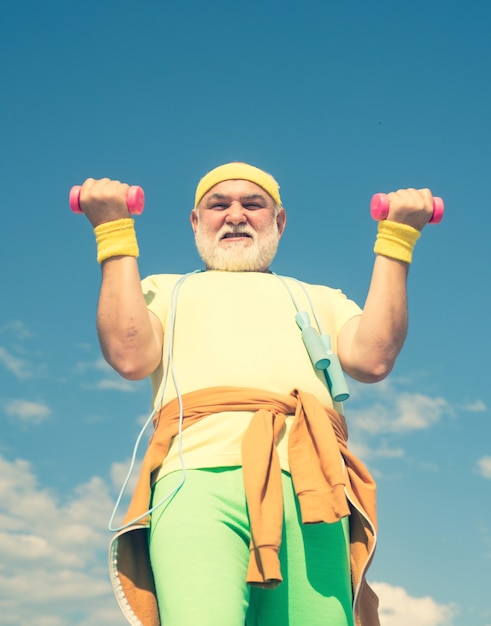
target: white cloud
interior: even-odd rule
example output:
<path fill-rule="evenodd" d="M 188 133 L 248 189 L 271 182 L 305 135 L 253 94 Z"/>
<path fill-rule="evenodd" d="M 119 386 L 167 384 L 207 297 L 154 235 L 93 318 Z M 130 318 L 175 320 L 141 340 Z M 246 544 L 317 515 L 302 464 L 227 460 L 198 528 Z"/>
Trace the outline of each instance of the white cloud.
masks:
<path fill-rule="evenodd" d="M 111 467 L 111 477 L 114 488 L 119 492 L 123 484 L 127 477 L 130 467 L 131 460 L 129 458 L 127 461 L 118 463 L 118 462 L 113 463 Z M 137 460 L 131 472 L 131 474 L 126 490 L 129 494 L 133 493 L 136 485 L 141 468 L 141 460 Z"/>
<path fill-rule="evenodd" d="M 347 414 L 351 428 L 355 431 L 371 435 L 390 434 L 402 434 L 414 431 L 428 429 L 439 421 L 445 415 L 453 415 L 453 409 L 443 397 L 432 397 L 419 392 L 406 391 L 407 387 L 411 386 L 411 382 L 406 380 L 387 379 L 375 385 L 370 386 L 353 383 L 353 404 L 347 408 Z"/>
<path fill-rule="evenodd" d="M 134 392 L 138 390 L 144 385 L 146 381 L 131 381 L 124 379 L 118 375 L 112 367 L 101 357 L 94 361 L 86 362 L 78 362 L 75 366 L 76 373 L 80 374 L 84 374 L 88 372 L 97 372 L 99 377 L 97 381 L 89 383 L 84 382 L 82 386 L 94 389 L 103 390 L 114 390 L 124 392 Z M 102 372 L 103 377 L 100 378 Z"/>
<path fill-rule="evenodd" d="M 45 365 L 36 364 L 26 356 L 26 350 L 22 342 L 34 336 L 22 321 L 18 320 L 13 320 L 0 327 L 0 333 L 5 335 L 4 344 L 7 340 L 11 343 L 10 347 L 0 346 L 0 363 L 10 372 L 20 380 L 24 380 L 45 374 Z"/>
<path fill-rule="evenodd" d="M 477 468 L 478 472 L 483 478 L 491 480 L 491 456 L 484 456 L 477 461 Z"/>
<path fill-rule="evenodd" d="M 402 433 L 426 429 L 439 421 L 448 408 L 447 402 L 442 398 L 433 398 L 417 393 L 410 393 L 405 392 L 396 394 L 388 394 L 384 402 L 378 401 L 371 406 L 363 409 L 350 410 L 350 420 L 358 430 L 367 432 L 372 435 L 383 433 Z"/>
<path fill-rule="evenodd" d="M 5 348 L 0 346 L 0 361 L 5 367 L 10 372 L 20 379 L 26 379 L 32 377 L 33 373 L 31 363 L 25 359 L 15 356 Z"/>
<path fill-rule="evenodd" d="M 106 390 L 114 390 L 126 392 L 135 392 L 137 389 L 134 382 L 123 379 L 116 379 L 111 378 L 107 379 L 101 380 L 95 384 L 95 389 Z"/>
<path fill-rule="evenodd" d="M 473 402 L 462 406 L 462 410 L 469 412 L 484 412 L 488 409 L 487 408 L 486 404 L 481 400 L 477 400 Z"/>
<path fill-rule="evenodd" d="M 106 566 L 108 545 L 110 536 L 106 528 L 112 506 L 108 485 L 99 477 L 94 477 L 87 482 L 76 486 L 64 497 L 40 486 L 30 463 L 21 459 L 10 461 L 0 456 L 0 611 L 2 623 L 14 626 L 25 626 L 33 624 L 37 626 L 121 626 L 123 621 L 110 587 Z"/>
<path fill-rule="evenodd" d="M 75 369 L 76 373 L 85 373 L 91 371 L 95 371 L 104 372 L 107 374 L 115 372 L 111 367 L 105 360 L 103 357 L 99 356 L 97 359 L 90 361 L 80 361 L 75 364 Z"/>
<path fill-rule="evenodd" d="M 51 409 L 46 405 L 42 403 L 23 400 L 15 399 L 5 403 L 4 408 L 6 414 L 12 417 L 18 418 L 25 423 L 38 424 L 44 421 L 51 413 Z"/>
<path fill-rule="evenodd" d="M 429 430 L 445 418 L 456 416 L 456 411 L 443 397 L 424 394 L 420 389 L 417 393 L 414 382 L 409 379 L 396 378 L 388 379 L 374 385 L 364 385 L 352 380 L 352 395 L 349 405 L 346 405 L 346 415 L 349 431 L 349 447 L 361 460 L 370 461 L 388 459 L 402 459 L 407 455 L 401 437 L 419 431 Z M 377 469 L 372 466 L 372 472 L 377 473 Z"/>
<path fill-rule="evenodd" d="M 381 626 L 452 626 L 454 617 L 457 612 L 455 605 L 440 604 L 430 597 L 413 598 L 403 588 L 390 585 L 380 582 L 370 584 L 379 597 L 380 603 L 379 611 Z"/>
<path fill-rule="evenodd" d="M 117 528 L 122 524 L 125 513 L 132 495 L 136 487 L 141 468 L 141 460 L 137 459 L 129 477 L 128 482 L 121 497 L 121 500 L 116 511 L 113 511 L 115 518 L 111 521 L 112 529 Z M 127 478 L 130 467 L 130 458 L 126 462 L 116 463 L 112 464 L 110 473 L 112 485 L 115 492 L 119 495 Z"/>
<path fill-rule="evenodd" d="M 17 339 L 22 340 L 34 336 L 24 323 L 20 320 L 13 320 L 9 322 L 0 327 L 0 333 L 11 331 L 15 335 Z"/>
<path fill-rule="evenodd" d="M 365 443 L 359 441 L 350 442 L 350 449 L 358 458 L 363 459 L 388 458 L 401 458 L 405 456 L 405 452 L 400 446 L 392 447 L 387 442 L 383 441 L 379 447 L 371 447 Z"/>
<path fill-rule="evenodd" d="M 442 398 L 432 398 L 419 394 L 412 394 L 406 393 L 399 396 L 396 404 L 397 408 L 396 418 L 393 426 L 394 430 L 399 432 L 425 429 L 438 422 L 447 408 L 447 402 Z"/>

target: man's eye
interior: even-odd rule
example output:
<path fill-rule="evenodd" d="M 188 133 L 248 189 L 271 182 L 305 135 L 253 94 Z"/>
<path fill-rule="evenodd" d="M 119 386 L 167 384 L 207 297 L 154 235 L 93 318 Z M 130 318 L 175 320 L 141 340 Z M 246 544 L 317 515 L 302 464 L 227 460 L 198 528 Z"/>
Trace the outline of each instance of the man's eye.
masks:
<path fill-rule="evenodd" d="M 209 208 L 217 210 L 222 210 L 226 208 L 226 205 L 223 203 L 215 203 Z"/>
<path fill-rule="evenodd" d="M 262 207 L 260 204 L 256 203 L 248 203 L 244 205 L 246 208 L 252 210 L 262 208 Z"/>

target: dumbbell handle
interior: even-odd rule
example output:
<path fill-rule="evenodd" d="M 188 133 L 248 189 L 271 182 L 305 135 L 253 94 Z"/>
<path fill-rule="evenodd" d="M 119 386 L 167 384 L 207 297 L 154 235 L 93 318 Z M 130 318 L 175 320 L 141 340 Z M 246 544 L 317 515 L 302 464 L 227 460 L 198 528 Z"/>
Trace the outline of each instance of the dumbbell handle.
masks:
<path fill-rule="evenodd" d="M 126 202 L 128 210 L 131 214 L 137 215 L 142 213 L 144 208 L 144 192 L 141 186 L 130 186 L 127 193 Z M 79 214 L 83 212 L 80 206 L 80 196 L 81 186 L 73 186 L 70 191 L 69 196 L 69 204 L 72 211 Z"/>
<path fill-rule="evenodd" d="M 389 199 L 387 195 L 383 193 L 377 193 L 372 197 L 370 207 L 372 218 L 378 221 L 386 219 L 389 212 Z M 433 197 L 433 214 L 429 221 L 429 223 L 435 224 L 440 223 L 443 218 L 444 210 L 444 203 L 441 197 Z"/>

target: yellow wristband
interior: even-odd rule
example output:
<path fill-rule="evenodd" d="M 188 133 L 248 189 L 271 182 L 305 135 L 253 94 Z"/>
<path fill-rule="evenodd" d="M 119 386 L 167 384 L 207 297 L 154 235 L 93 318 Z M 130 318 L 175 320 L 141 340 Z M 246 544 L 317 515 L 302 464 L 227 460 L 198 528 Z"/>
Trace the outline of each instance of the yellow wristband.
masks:
<path fill-rule="evenodd" d="M 381 220 L 378 226 L 378 232 L 373 252 L 408 263 L 412 262 L 412 253 L 417 240 L 420 236 L 420 231 L 408 225 L 388 220 Z"/>
<path fill-rule="evenodd" d="M 97 247 L 97 261 L 100 263 L 109 258 L 116 256 L 128 256 L 139 257 L 139 252 L 134 225 L 134 221 L 131 217 L 107 222 L 98 225 L 94 229 Z"/>

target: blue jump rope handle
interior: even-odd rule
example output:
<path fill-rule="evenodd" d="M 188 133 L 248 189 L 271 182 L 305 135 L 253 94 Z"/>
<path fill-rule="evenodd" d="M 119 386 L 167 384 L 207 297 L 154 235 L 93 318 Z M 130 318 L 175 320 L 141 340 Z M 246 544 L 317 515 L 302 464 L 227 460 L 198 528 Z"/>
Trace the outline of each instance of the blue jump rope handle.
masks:
<path fill-rule="evenodd" d="M 334 401 L 338 402 L 342 402 L 348 399 L 350 395 L 339 359 L 336 354 L 332 351 L 331 342 L 329 335 L 325 335 L 320 336 L 316 329 L 311 326 L 309 315 L 304 311 L 299 311 L 296 316 L 296 321 L 301 330 L 302 338 L 306 349 L 313 365 L 316 370 L 324 371 L 329 390 Z"/>
<path fill-rule="evenodd" d="M 330 335 L 323 335 L 321 337 L 323 344 L 330 361 L 330 365 L 325 371 L 326 380 L 333 400 L 337 402 L 343 402 L 349 399 L 350 395 L 344 374 L 338 356 L 332 351 Z"/>
<path fill-rule="evenodd" d="M 350 395 L 348 387 L 338 358 L 335 354 L 335 358 L 331 362 L 330 366 L 325 371 L 326 378 L 331 395 L 334 401 L 339 402 L 343 402 L 349 399 Z"/>
<path fill-rule="evenodd" d="M 320 337 L 316 329 L 311 326 L 302 329 L 302 338 L 308 353 L 316 370 L 324 370 L 330 365 L 330 361 L 327 355 Z"/>
<path fill-rule="evenodd" d="M 296 321 L 301 330 L 301 336 L 314 368 L 318 370 L 325 370 L 329 365 L 330 361 L 327 356 L 325 348 L 320 336 L 315 328 L 311 326 L 308 314 L 304 311 L 299 311 L 296 316 Z"/>

